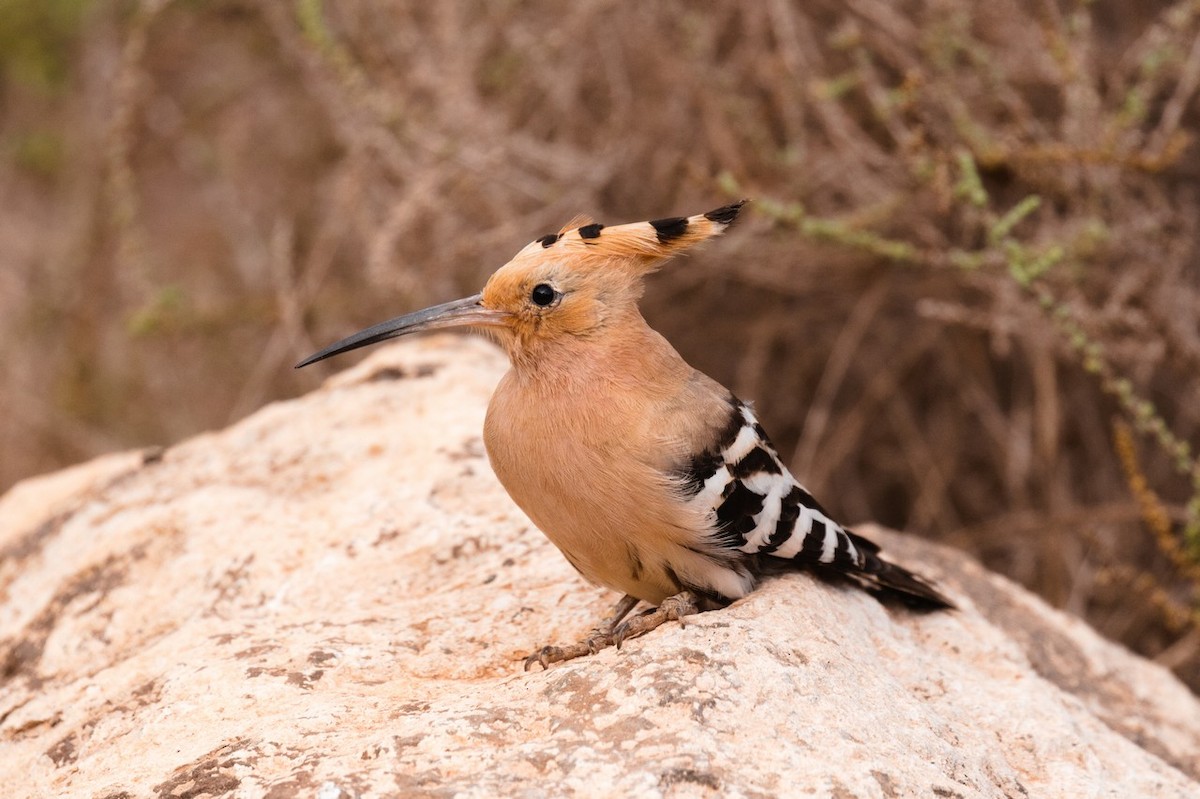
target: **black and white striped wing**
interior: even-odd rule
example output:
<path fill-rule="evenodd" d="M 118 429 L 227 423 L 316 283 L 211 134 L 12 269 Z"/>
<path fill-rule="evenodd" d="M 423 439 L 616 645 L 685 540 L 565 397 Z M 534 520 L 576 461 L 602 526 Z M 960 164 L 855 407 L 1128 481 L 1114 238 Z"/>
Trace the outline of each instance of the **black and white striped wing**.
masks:
<path fill-rule="evenodd" d="M 731 403 L 729 421 L 718 444 L 693 460 L 686 474 L 685 490 L 697 511 L 708 515 L 714 542 L 722 548 L 769 559 L 830 566 L 859 580 L 869 588 L 924 607 L 953 607 L 952 603 L 922 578 L 878 556 L 879 546 L 837 524 L 813 497 L 787 470 L 749 406 L 735 399 Z"/>
<path fill-rule="evenodd" d="M 749 406 L 736 400 L 725 433 L 716 447 L 693 461 L 687 482 L 694 495 L 690 500 L 699 509 L 710 514 L 714 536 L 721 546 L 746 553 L 827 564 L 850 569 L 862 567 L 862 556 L 842 526 L 832 520 L 816 500 L 787 470 Z"/>

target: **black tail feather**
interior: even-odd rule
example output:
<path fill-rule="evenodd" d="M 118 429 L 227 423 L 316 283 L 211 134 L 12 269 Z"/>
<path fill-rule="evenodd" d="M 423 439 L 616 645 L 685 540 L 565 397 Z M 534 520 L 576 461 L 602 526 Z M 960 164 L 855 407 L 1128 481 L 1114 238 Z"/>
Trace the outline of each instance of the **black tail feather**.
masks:
<path fill-rule="evenodd" d="M 957 606 L 926 579 L 879 556 L 880 547 L 873 542 L 849 530 L 843 530 L 861 556 L 853 561 L 829 564 L 800 558 L 777 558 L 771 555 L 759 556 L 747 564 L 753 573 L 759 576 L 772 576 L 804 569 L 824 579 L 836 582 L 850 582 L 867 591 L 882 602 L 897 602 L 915 610 L 955 610 Z"/>
<path fill-rule="evenodd" d="M 880 598 L 894 599 L 912 608 L 932 610 L 947 609 L 956 609 L 955 604 L 923 578 L 897 565 L 884 560 L 873 553 L 864 551 L 865 563 L 861 572 L 850 574 Z"/>

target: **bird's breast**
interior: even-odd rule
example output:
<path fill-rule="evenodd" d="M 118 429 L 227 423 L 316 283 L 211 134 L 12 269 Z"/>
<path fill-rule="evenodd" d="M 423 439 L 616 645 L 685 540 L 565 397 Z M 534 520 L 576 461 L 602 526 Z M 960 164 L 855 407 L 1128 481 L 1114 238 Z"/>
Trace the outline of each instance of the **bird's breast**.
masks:
<path fill-rule="evenodd" d="M 670 563 L 667 551 L 696 532 L 690 510 L 680 501 L 671 476 L 655 466 L 649 454 L 658 446 L 645 431 L 653 427 L 653 411 L 632 398 L 599 389 L 587 396 L 571 392 L 546 392 L 521 381 L 511 372 L 500 383 L 489 406 L 484 429 L 485 445 L 495 473 L 515 502 L 588 580 L 655 602 L 677 590 L 664 567 Z"/>

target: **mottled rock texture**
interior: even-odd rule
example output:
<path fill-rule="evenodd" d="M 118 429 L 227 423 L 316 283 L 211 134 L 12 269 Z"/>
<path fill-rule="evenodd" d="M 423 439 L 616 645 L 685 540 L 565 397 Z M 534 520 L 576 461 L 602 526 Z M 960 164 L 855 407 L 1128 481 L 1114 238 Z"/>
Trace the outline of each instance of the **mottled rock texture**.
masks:
<path fill-rule="evenodd" d="M 961 612 L 920 615 L 885 608 L 861 592 L 798 575 L 773 580 L 742 603 L 545 672 L 522 673 L 521 658 L 540 644 L 578 639 L 617 597 L 586 585 L 505 496 L 489 469 L 479 436 L 487 396 L 505 367 L 502 356 L 480 340 L 435 337 L 385 348 L 306 397 L 273 405 L 224 431 L 198 437 L 159 453 L 116 455 L 19 485 L 0 501 L 0 779 L 5 797 L 267 797 L 490 796 L 1191 797 L 1200 795 L 1200 703 L 1167 672 L 1119 648 L 963 556 L 878 529 L 860 526 L 898 560 L 935 578 L 962 604 Z"/>

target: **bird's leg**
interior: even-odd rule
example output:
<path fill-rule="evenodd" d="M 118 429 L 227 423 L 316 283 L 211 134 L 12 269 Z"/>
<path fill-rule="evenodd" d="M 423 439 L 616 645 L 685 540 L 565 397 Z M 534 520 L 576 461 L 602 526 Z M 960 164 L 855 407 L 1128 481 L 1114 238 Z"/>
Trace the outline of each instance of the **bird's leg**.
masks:
<path fill-rule="evenodd" d="M 686 590 L 663 600 L 657 608 L 629 619 L 614 629 L 611 642 L 619 649 L 624 640 L 642 635 L 656 628 L 666 622 L 680 620 L 685 616 L 694 614 L 700 611 L 700 606 L 696 596 L 690 591 Z"/>
<path fill-rule="evenodd" d="M 594 628 L 583 641 L 589 648 L 590 654 L 594 654 L 600 650 L 614 644 L 613 635 L 619 623 L 630 613 L 640 600 L 630 595 L 625 595 L 614 607 L 611 615 Z"/>
<path fill-rule="evenodd" d="M 581 642 L 564 646 L 545 646 L 525 659 L 525 671 L 529 670 L 535 662 L 545 669 L 551 664 L 565 661 L 595 653 L 609 646 L 620 646 L 625 639 L 641 635 L 654 629 L 667 621 L 675 620 L 698 611 L 696 597 L 686 591 L 664 600 L 659 607 L 638 615 L 622 623 L 622 619 L 637 605 L 638 599 L 627 594 L 615 607 L 613 614 L 596 628 Z"/>

